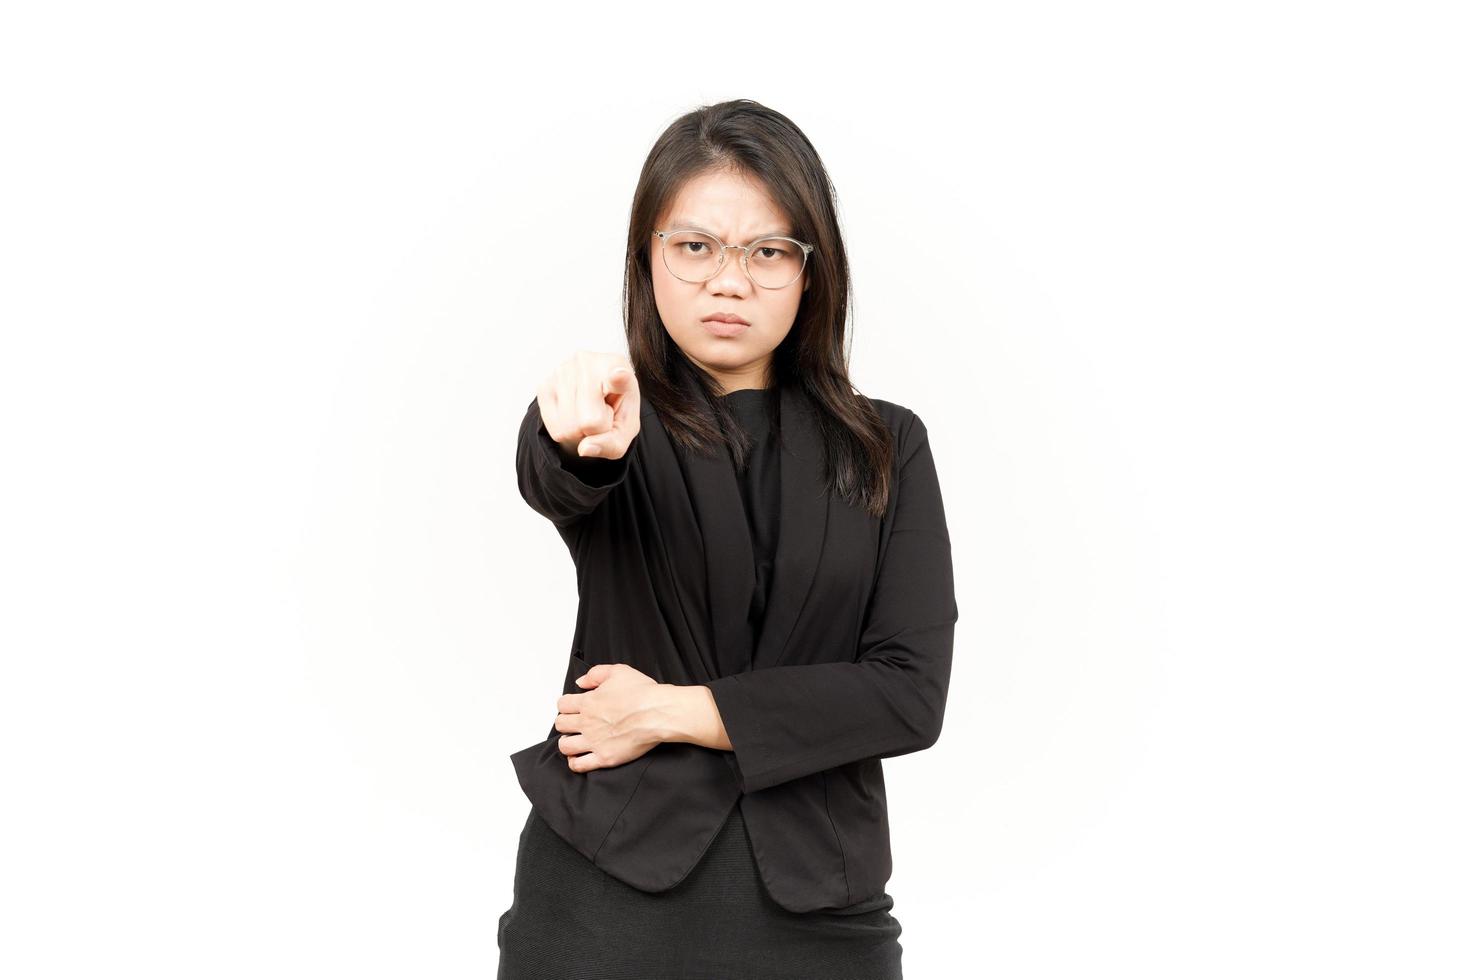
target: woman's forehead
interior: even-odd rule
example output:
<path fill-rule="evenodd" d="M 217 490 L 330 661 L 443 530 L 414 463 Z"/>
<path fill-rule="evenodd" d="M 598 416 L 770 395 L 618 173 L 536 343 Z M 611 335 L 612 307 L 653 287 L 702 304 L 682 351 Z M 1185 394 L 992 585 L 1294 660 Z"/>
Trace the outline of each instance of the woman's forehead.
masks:
<path fill-rule="evenodd" d="M 725 173 L 700 175 L 687 181 L 665 208 L 669 216 L 661 223 L 661 228 L 692 228 L 722 237 L 739 232 L 751 236 L 790 235 L 794 232 L 788 217 L 777 207 L 764 187 L 757 181 Z"/>

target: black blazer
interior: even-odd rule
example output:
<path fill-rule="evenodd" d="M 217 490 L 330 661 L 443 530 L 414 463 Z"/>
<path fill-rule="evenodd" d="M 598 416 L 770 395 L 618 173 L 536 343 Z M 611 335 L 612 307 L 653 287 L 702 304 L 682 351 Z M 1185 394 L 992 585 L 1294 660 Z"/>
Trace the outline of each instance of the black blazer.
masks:
<path fill-rule="evenodd" d="M 941 734 L 957 610 L 947 527 L 927 430 L 917 414 L 890 401 L 871 400 L 896 437 L 895 482 L 882 520 L 823 493 L 823 453 L 812 400 L 794 388 L 781 390 L 780 520 L 771 596 L 754 650 L 745 624 L 755 583 L 748 524 L 729 452 L 703 456 L 676 448 L 648 400 L 641 403 L 640 431 L 621 460 L 563 459 L 532 399 L 520 427 L 515 466 L 521 496 L 558 529 L 576 565 L 579 605 L 563 693 L 582 693 L 572 680 L 597 663 L 628 663 L 660 682 L 710 687 L 734 752 L 667 742 L 625 765 L 577 773 L 558 749 L 559 732 L 510 755 L 521 789 L 552 829 L 601 869 L 641 891 L 669 890 L 692 870 L 737 803 L 741 806 L 763 881 L 776 902 L 794 912 L 849 905 L 882 892 L 892 869 L 882 759 L 929 748 Z"/>

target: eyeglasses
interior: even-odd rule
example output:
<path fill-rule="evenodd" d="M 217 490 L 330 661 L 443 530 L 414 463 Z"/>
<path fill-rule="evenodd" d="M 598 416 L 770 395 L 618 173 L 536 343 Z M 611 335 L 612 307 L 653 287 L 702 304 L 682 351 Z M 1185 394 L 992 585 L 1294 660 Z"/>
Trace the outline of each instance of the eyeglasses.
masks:
<path fill-rule="evenodd" d="M 669 272 L 684 282 L 703 283 L 718 274 L 724 265 L 726 248 L 742 249 L 741 264 L 745 273 L 756 285 L 775 290 L 789 285 L 802 275 L 809 254 L 814 250 L 814 246 L 781 236 L 763 238 L 744 245 L 728 245 L 705 233 L 693 230 L 653 231 L 661 239 L 664 264 Z"/>

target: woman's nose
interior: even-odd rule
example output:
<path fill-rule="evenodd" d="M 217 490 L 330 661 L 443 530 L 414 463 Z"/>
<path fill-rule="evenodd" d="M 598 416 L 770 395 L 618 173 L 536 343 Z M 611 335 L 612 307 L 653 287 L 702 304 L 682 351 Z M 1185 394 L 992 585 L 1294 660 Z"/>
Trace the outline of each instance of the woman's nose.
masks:
<path fill-rule="evenodd" d="M 745 294 L 751 290 L 752 285 L 743 268 L 739 258 L 735 255 L 731 255 L 716 275 L 709 280 L 710 286 L 715 292 Z"/>

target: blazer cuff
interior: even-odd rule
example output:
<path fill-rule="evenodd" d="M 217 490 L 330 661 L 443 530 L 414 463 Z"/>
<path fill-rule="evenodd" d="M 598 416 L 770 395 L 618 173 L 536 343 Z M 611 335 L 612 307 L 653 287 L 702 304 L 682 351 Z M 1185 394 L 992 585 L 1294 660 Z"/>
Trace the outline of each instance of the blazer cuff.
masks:
<path fill-rule="evenodd" d="M 613 459 L 594 457 L 565 457 L 560 447 L 545 429 L 536 400 L 531 399 L 520 425 L 515 456 L 517 482 L 521 495 L 534 510 L 551 520 L 558 528 L 566 529 L 593 511 L 628 477 L 633 453 L 637 450 L 638 440 L 634 439 L 623 456 Z"/>
<path fill-rule="evenodd" d="M 704 684 L 711 692 L 727 736 L 732 747 L 736 773 L 742 794 L 774 784 L 780 780 L 767 780 L 773 755 L 772 749 L 765 744 L 761 710 L 753 701 L 743 686 L 739 674 L 712 679 Z"/>
<path fill-rule="evenodd" d="M 535 438 L 540 458 L 540 465 L 544 475 L 550 471 L 550 478 L 558 479 L 565 485 L 579 484 L 588 489 L 603 489 L 620 481 L 626 474 L 630 461 L 631 451 L 615 459 L 596 457 L 565 456 L 559 445 L 549 434 L 540 420 L 538 411 Z"/>

